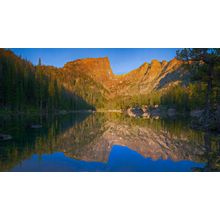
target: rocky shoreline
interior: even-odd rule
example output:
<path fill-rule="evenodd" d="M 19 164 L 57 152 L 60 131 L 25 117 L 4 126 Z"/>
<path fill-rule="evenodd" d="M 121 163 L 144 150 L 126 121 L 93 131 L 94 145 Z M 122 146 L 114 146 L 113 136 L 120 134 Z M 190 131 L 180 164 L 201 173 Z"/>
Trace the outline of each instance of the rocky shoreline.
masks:
<path fill-rule="evenodd" d="M 155 106 L 151 107 L 153 106 L 147 107 L 149 106 L 134 107 L 128 108 L 125 112 L 128 116 L 136 118 L 153 119 L 166 119 L 164 118 L 170 119 L 174 119 L 178 117 L 186 118 L 190 119 L 192 128 L 200 130 L 210 130 L 220 132 L 220 106 L 217 107 L 213 112 L 213 118 L 211 122 L 209 123 L 205 123 L 205 110 L 203 109 L 196 109 L 189 111 L 178 111 L 177 109 L 169 107 L 155 105 Z"/>
<path fill-rule="evenodd" d="M 179 116 L 185 116 L 196 119 L 196 118 L 199 119 L 201 118 L 204 112 L 204 110 L 202 109 L 197 109 L 189 111 L 179 111 L 175 108 L 169 107 L 160 106 L 156 105 L 152 107 L 152 106 L 149 107 L 145 105 L 145 106 L 138 107 L 134 107 L 128 108 L 125 112 L 128 116 L 132 117 L 151 118 L 157 119 L 164 118 L 171 118 Z M 220 108 L 216 111 L 216 115 L 220 115 Z"/>
<path fill-rule="evenodd" d="M 145 106 L 139 107 L 128 108 L 126 111 L 127 115 L 131 117 L 134 117 L 139 118 L 139 117 L 148 119 L 151 118 L 155 119 L 166 118 L 168 117 L 171 118 L 175 117 L 181 114 L 174 108 L 170 108 L 160 107 L 157 105 L 156 105 L 152 107 Z"/>

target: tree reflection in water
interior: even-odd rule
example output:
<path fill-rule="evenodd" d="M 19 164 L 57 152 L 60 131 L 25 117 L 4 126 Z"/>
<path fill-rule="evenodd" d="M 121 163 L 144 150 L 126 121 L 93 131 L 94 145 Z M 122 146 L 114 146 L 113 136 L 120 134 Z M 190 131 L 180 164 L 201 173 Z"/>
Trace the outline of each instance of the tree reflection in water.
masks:
<path fill-rule="evenodd" d="M 121 114 L 113 113 L 103 113 L 87 114 L 72 114 L 60 116 L 42 117 L 15 117 L 1 118 L 0 133 L 8 133 L 14 137 L 11 141 L 0 141 L 0 167 L 1 171 L 7 171 L 36 154 L 40 159 L 43 154 L 52 154 L 56 152 L 63 152 L 66 157 L 88 162 L 100 162 L 107 163 L 114 145 L 126 146 L 146 158 L 150 158 L 155 161 L 159 160 L 184 161 L 194 161 L 200 163 L 205 163 L 205 168 L 194 168 L 193 171 L 219 171 L 219 160 L 220 146 L 218 136 L 212 134 L 204 133 L 190 129 L 185 119 L 180 119 L 171 121 L 161 120 L 155 120 L 135 119 L 127 117 Z M 40 123 L 43 125 L 43 129 L 30 129 L 28 125 Z"/>

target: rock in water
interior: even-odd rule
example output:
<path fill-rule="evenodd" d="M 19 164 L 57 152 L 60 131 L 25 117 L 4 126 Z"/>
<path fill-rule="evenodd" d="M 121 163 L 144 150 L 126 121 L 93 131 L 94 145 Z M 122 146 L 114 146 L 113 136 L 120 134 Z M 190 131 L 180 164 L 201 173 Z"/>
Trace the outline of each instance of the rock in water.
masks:
<path fill-rule="evenodd" d="M 150 113 L 151 113 L 151 117 L 157 119 L 159 119 L 161 115 L 161 111 L 158 107 L 153 109 L 152 109 Z"/>
<path fill-rule="evenodd" d="M 2 141 L 11 140 L 12 138 L 12 136 L 5 134 L 0 134 L 0 140 Z"/>
<path fill-rule="evenodd" d="M 202 115 L 204 111 L 205 110 L 193 110 L 190 112 L 190 116 L 196 118 L 200 118 Z"/>
<path fill-rule="evenodd" d="M 31 125 L 31 128 L 36 129 L 42 128 L 42 125 Z"/>
<path fill-rule="evenodd" d="M 144 118 L 145 118 L 149 119 L 151 115 L 147 112 L 144 112 L 142 116 Z"/>
<path fill-rule="evenodd" d="M 132 117 L 142 117 L 143 113 L 144 113 L 142 109 L 137 107 L 135 108 L 130 108 L 127 110 L 127 114 Z"/>
<path fill-rule="evenodd" d="M 173 117 L 176 116 L 176 109 L 172 108 L 169 108 L 167 112 L 167 113 L 169 117 Z"/>

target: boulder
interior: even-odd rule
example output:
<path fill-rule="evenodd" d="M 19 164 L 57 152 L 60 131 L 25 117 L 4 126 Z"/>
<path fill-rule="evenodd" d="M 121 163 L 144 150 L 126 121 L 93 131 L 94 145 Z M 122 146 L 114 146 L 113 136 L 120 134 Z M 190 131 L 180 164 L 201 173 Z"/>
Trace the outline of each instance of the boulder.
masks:
<path fill-rule="evenodd" d="M 142 108 L 136 107 L 135 108 L 131 108 L 127 109 L 127 114 L 132 117 L 142 117 L 144 112 L 143 112 Z"/>
<path fill-rule="evenodd" d="M 146 113 L 150 110 L 149 109 L 147 105 L 143 105 L 145 106 L 142 106 L 142 109 L 144 113 Z"/>
<path fill-rule="evenodd" d="M 160 119 L 160 116 L 154 116 L 153 119 L 157 119 L 156 120 Z"/>
<path fill-rule="evenodd" d="M 150 118 L 150 116 L 151 116 L 149 112 L 144 112 L 142 116 L 144 118 Z"/>
<path fill-rule="evenodd" d="M 151 117 L 155 118 L 156 117 L 160 117 L 161 113 L 161 110 L 159 108 L 155 108 L 153 109 L 152 109 L 150 113 L 151 115 Z"/>

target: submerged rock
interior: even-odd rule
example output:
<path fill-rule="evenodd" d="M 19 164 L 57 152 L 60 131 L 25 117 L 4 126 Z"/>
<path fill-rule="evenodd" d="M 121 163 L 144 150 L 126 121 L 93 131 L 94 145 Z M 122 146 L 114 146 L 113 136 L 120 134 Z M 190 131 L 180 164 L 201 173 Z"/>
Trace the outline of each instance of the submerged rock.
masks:
<path fill-rule="evenodd" d="M 0 134 L 0 141 L 2 141 L 11 140 L 12 138 L 12 136 L 10 135 L 4 134 Z"/>
<path fill-rule="evenodd" d="M 68 113 L 66 110 L 61 110 L 60 109 L 59 114 L 64 115 Z"/>
<path fill-rule="evenodd" d="M 193 110 L 190 112 L 190 116 L 196 118 L 200 118 L 202 115 L 204 111 L 205 110 Z"/>
<path fill-rule="evenodd" d="M 169 117 L 173 117 L 176 116 L 176 109 L 172 108 L 169 108 L 167 112 L 167 114 Z"/>
<path fill-rule="evenodd" d="M 35 124 L 37 125 L 31 125 L 30 127 L 34 129 L 37 129 L 42 128 L 42 125 L 41 125 Z"/>

